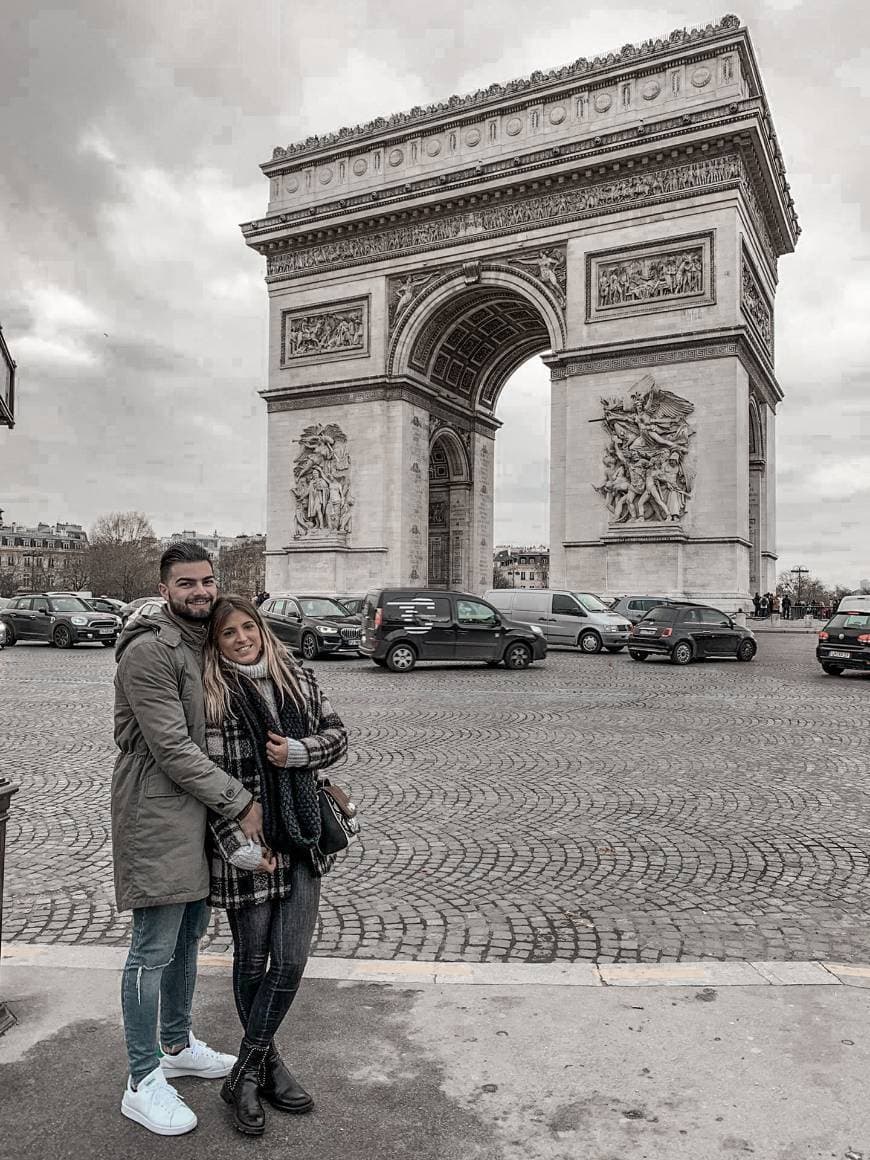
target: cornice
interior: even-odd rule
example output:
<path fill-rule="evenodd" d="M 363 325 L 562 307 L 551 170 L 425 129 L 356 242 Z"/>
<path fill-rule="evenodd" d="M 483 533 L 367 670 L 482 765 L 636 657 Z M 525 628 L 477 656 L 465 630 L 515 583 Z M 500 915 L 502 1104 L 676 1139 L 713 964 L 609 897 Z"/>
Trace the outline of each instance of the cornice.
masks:
<path fill-rule="evenodd" d="M 759 345 L 748 327 L 741 326 L 701 332 L 688 332 L 654 340 L 612 343 L 542 356 L 543 361 L 551 370 L 551 379 L 555 381 L 614 370 L 628 370 L 720 358 L 737 358 L 745 368 L 754 386 L 766 404 L 773 409 L 784 397 L 768 358 L 761 358 Z"/>
<path fill-rule="evenodd" d="M 347 127 L 284 147 L 278 146 L 273 151 L 272 159 L 261 166 L 265 173 L 273 172 L 276 162 L 315 157 L 374 138 L 380 142 L 382 137 L 411 129 L 415 131 L 448 117 L 469 113 L 479 114 L 508 100 L 519 98 L 541 100 L 568 82 L 580 80 L 585 84 L 599 80 L 618 67 L 659 62 L 678 53 L 700 47 L 706 50 L 721 41 L 733 38 L 736 33 L 745 32 L 736 16 L 727 14 L 716 23 L 701 28 L 673 30 L 665 39 L 650 39 L 638 45 L 627 44 L 619 50 L 592 59 L 580 58 L 570 64 L 544 72 L 536 71 L 529 77 L 493 85 L 464 96 L 454 95 L 444 101 L 375 119 L 362 125 Z"/>

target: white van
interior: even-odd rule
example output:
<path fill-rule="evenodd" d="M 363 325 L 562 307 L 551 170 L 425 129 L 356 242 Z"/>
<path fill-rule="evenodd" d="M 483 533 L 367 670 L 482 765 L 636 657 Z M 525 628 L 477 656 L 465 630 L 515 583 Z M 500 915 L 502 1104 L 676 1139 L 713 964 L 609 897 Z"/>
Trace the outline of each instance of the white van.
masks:
<path fill-rule="evenodd" d="M 586 653 L 599 653 L 604 647 L 608 652 L 617 653 L 627 646 L 632 625 L 625 617 L 611 612 L 605 603 L 594 594 L 564 590 L 534 589 L 493 589 L 486 592 L 485 599 L 510 619 L 539 628 L 544 632 L 548 645 L 563 645 L 576 646 Z"/>
<path fill-rule="evenodd" d="M 853 594 L 843 598 L 838 605 L 837 612 L 870 612 L 870 594 Z"/>

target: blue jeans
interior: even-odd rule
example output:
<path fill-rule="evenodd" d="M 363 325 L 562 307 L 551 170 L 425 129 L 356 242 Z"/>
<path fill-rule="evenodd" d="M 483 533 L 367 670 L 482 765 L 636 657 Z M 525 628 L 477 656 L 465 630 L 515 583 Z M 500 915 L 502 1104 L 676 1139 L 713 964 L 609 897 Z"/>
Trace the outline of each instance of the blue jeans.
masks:
<path fill-rule="evenodd" d="M 206 898 L 192 902 L 134 909 L 132 942 L 123 973 L 121 999 L 130 1075 L 136 1085 L 159 1065 L 158 1018 L 160 1030 L 160 1041 L 166 1048 L 186 1044 L 191 1027 L 191 1009 L 197 973 L 198 943 L 208 927 L 210 912 Z"/>
<path fill-rule="evenodd" d="M 302 860 L 292 867 L 292 896 L 227 911 L 234 940 L 233 983 L 236 1006 L 246 1038 L 251 1046 L 262 1049 L 268 1048 L 295 998 L 303 975 L 317 921 L 321 881 Z"/>

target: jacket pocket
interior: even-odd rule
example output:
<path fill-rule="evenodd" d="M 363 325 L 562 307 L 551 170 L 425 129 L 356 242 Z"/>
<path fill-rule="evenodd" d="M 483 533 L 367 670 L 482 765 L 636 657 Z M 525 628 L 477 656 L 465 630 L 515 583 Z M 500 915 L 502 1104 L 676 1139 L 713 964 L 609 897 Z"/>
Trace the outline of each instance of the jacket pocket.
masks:
<path fill-rule="evenodd" d="M 151 798 L 171 797 L 181 795 L 184 790 L 159 770 L 152 770 L 146 775 L 144 789 L 144 797 Z"/>

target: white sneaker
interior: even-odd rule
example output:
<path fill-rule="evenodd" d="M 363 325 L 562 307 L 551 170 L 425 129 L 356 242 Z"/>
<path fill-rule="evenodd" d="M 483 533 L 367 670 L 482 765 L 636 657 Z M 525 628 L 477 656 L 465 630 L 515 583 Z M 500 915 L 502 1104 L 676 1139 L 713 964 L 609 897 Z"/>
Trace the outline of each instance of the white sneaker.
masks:
<path fill-rule="evenodd" d="M 164 1075 L 172 1077 L 185 1076 L 198 1076 L 202 1078 L 223 1078 L 229 1074 L 236 1061 L 236 1056 L 217 1052 L 190 1033 L 188 1046 L 179 1053 L 174 1055 L 163 1054 L 160 1063 Z"/>
<path fill-rule="evenodd" d="M 141 1081 L 134 1091 L 128 1078 L 127 1088 L 122 1099 L 121 1111 L 124 1116 L 142 1125 L 155 1134 L 171 1136 L 184 1134 L 193 1130 L 197 1125 L 197 1117 L 172 1086 L 167 1083 L 164 1073 L 158 1066 Z"/>

